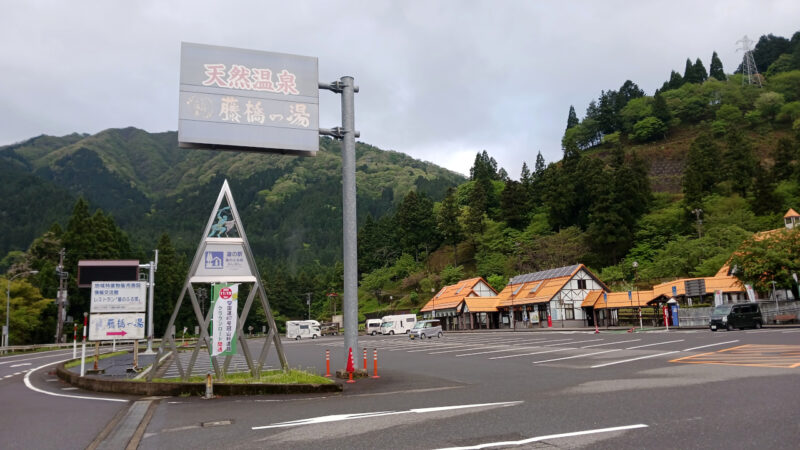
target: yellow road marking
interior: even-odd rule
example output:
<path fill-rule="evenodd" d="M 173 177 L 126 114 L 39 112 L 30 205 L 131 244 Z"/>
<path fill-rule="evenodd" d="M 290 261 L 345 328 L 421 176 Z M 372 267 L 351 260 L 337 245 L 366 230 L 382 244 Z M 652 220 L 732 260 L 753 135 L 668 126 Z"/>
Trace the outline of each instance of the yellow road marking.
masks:
<path fill-rule="evenodd" d="M 800 367 L 800 346 L 782 345 L 763 345 L 747 344 L 716 351 L 678 358 L 669 361 L 675 363 L 700 364 L 779 368 L 795 368 Z"/>

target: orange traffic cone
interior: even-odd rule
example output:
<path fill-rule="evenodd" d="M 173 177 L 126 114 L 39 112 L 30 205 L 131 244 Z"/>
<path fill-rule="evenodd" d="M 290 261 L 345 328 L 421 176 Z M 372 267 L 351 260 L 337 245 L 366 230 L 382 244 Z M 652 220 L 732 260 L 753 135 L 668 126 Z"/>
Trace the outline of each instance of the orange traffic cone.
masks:
<path fill-rule="evenodd" d="M 355 371 L 353 359 L 353 353 L 352 348 L 353 347 L 349 348 L 348 358 L 346 370 L 349 374 L 349 378 L 347 382 L 345 383 L 356 383 L 353 379 L 353 372 Z"/>

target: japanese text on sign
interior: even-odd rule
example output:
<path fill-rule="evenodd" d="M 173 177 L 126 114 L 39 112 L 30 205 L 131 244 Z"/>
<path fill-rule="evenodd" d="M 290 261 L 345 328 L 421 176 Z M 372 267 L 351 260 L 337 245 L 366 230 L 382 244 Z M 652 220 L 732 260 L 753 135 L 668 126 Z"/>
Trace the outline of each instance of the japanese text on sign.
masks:
<path fill-rule="evenodd" d="M 299 95 L 296 84 L 296 75 L 284 69 L 276 74 L 277 82 L 273 81 L 273 71 L 266 68 L 251 68 L 233 63 L 226 73 L 226 64 L 216 64 L 204 64 L 206 79 L 201 83 L 205 86 L 216 86 L 226 88 L 281 93 L 285 95 Z"/>
<path fill-rule="evenodd" d="M 146 310 L 146 282 L 118 281 L 94 281 L 92 285 L 90 311 L 94 313 L 99 312 L 141 312 Z"/>
<path fill-rule="evenodd" d="M 144 338 L 145 324 L 145 313 L 137 314 L 91 314 L 89 320 L 89 340 L 94 341 L 121 339 L 140 339 Z"/>

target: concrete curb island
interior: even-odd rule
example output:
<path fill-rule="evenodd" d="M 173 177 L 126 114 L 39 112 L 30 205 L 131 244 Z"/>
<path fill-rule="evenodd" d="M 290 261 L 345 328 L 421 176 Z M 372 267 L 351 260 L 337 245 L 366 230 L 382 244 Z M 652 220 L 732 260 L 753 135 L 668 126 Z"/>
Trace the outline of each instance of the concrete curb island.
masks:
<path fill-rule="evenodd" d="M 73 386 L 90 391 L 123 394 L 149 396 L 177 396 L 184 395 L 201 396 L 206 394 L 206 383 L 163 382 L 145 382 L 125 380 L 118 380 L 92 376 L 81 376 L 65 368 L 69 360 L 57 365 L 56 372 L 58 377 Z M 281 394 L 304 394 L 335 393 L 342 392 L 343 388 L 341 383 L 325 384 L 230 384 L 215 382 L 213 388 L 215 395 L 228 396 Z"/>

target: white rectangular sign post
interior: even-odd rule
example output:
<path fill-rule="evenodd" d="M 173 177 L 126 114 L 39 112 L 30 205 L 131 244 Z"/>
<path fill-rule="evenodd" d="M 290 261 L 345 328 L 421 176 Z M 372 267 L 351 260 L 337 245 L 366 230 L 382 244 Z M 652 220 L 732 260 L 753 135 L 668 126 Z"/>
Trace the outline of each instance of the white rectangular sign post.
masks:
<path fill-rule="evenodd" d="M 145 331 L 145 313 L 112 313 L 108 314 L 92 314 L 89 319 L 89 341 L 102 341 L 118 339 L 134 340 L 144 339 Z"/>
<path fill-rule="evenodd" d="M 91 304 L 90 309 L 91 313 L 130 312 L 145 312 L 147 308 L 146 287 L 146 283 L 137 281 L 92 281 Z"/>

